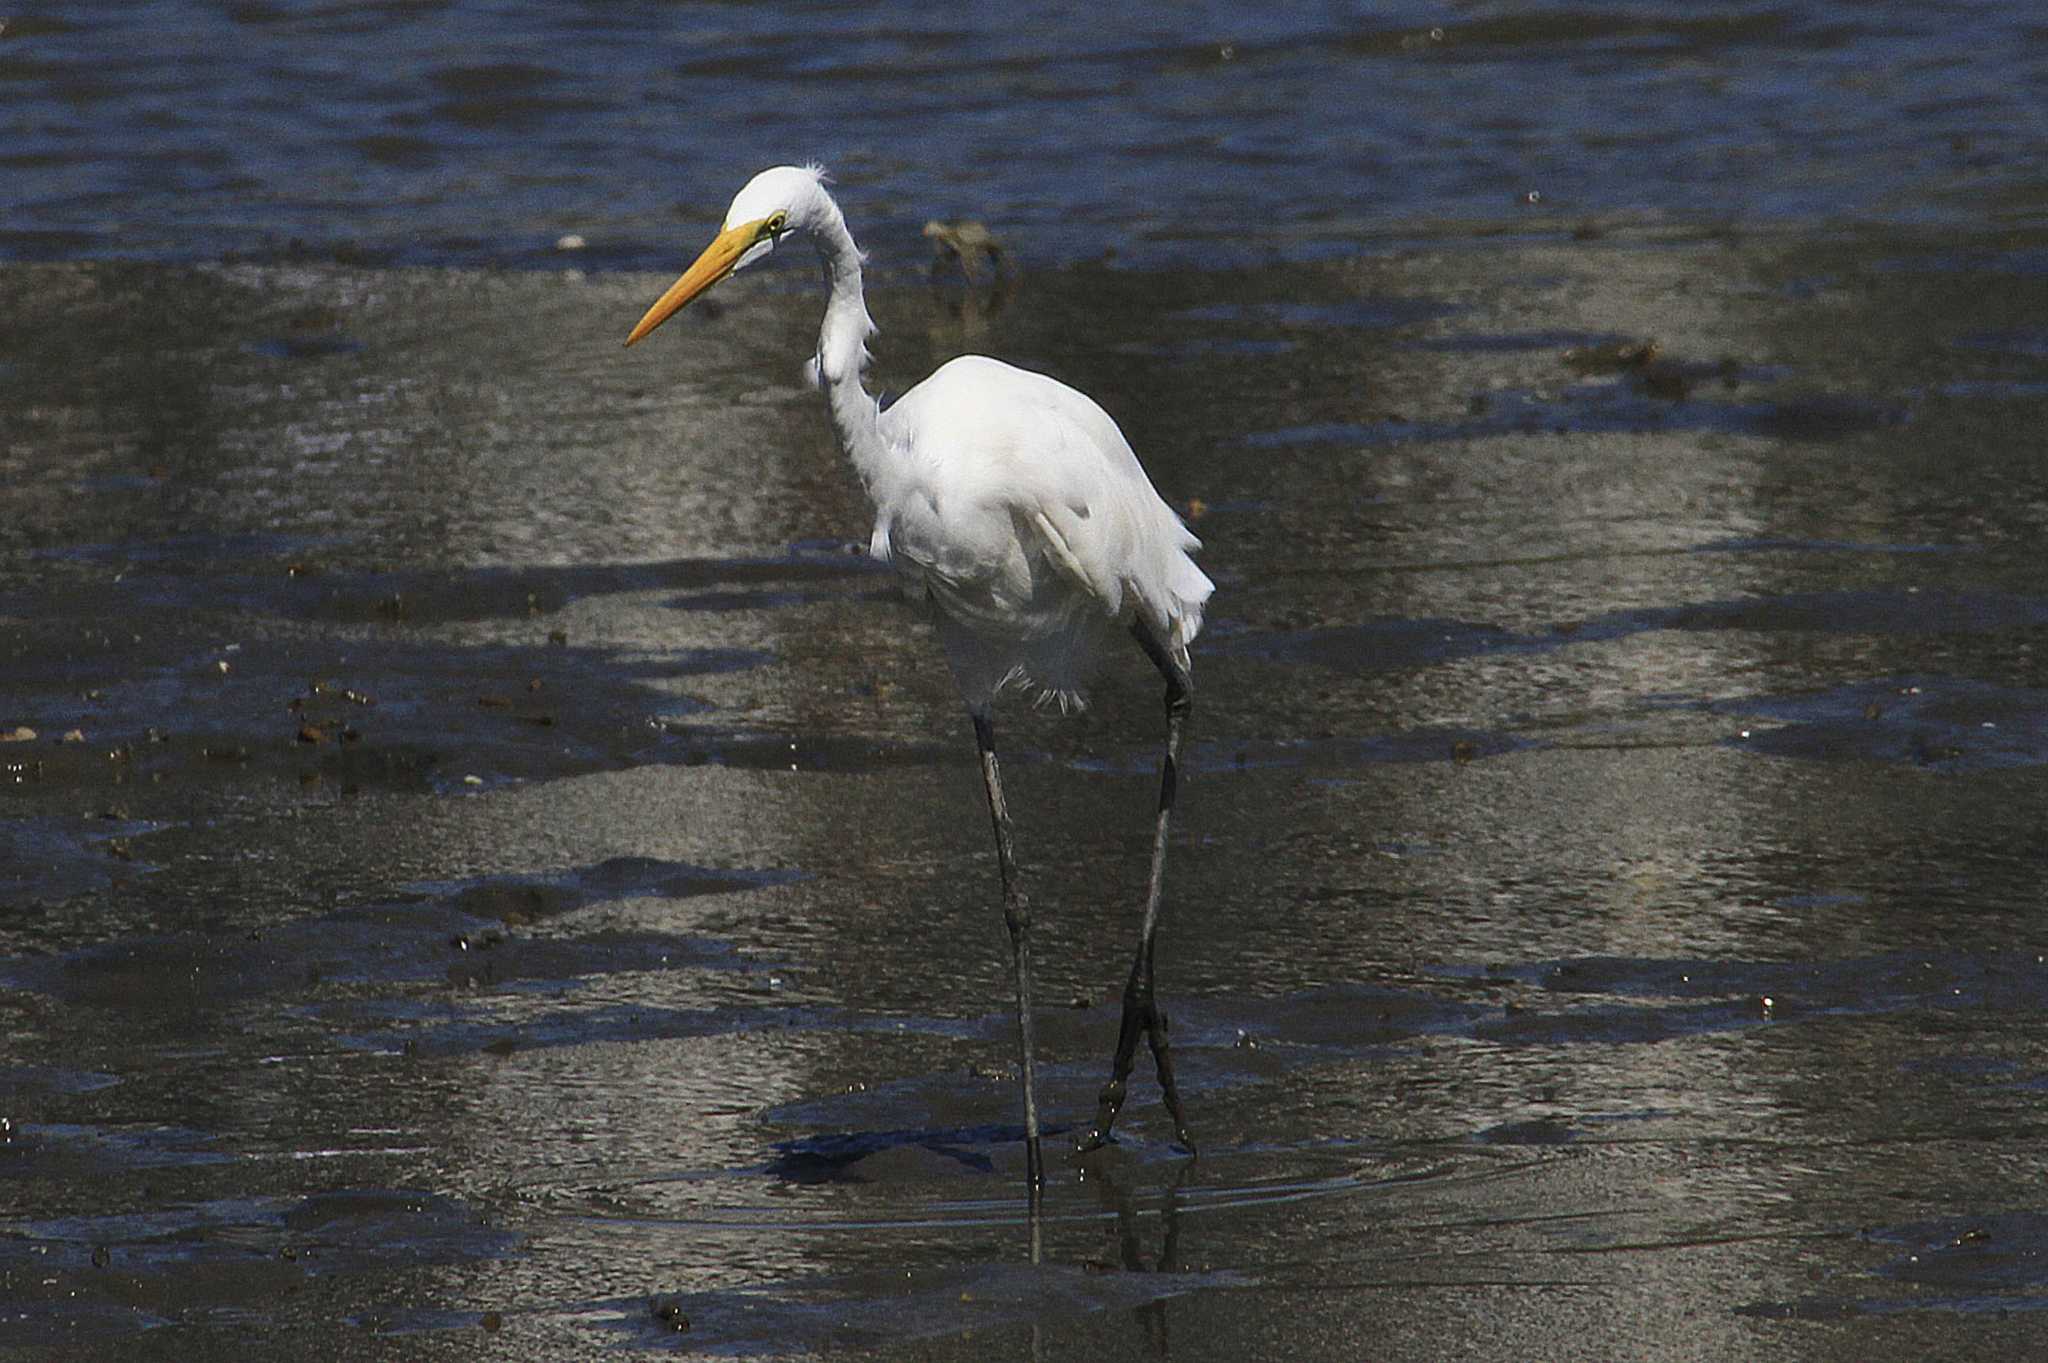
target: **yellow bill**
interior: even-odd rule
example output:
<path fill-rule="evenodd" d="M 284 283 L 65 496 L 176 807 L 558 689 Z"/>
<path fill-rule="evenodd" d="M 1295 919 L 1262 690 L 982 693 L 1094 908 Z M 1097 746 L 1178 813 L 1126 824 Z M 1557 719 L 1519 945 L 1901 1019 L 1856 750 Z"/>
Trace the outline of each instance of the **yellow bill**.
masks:
<path fill-rule="evenodd" d="M 648 310 L 628 336 L 625 345 L 630 347 L 642 339 L 694 299 L 730 274 L 749 250 L 762 239 L 765 219 L 734 226 L 721 232 L 682 275 Z"/>

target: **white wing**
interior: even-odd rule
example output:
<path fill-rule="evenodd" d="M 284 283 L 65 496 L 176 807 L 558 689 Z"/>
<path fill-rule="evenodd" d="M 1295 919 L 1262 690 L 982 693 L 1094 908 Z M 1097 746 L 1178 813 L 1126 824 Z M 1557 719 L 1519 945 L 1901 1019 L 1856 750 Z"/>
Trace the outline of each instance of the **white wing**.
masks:
<path fill-rule="evenodd" d="M 1200 543 L 1158 495 L 1114 421 L 1092 400 L 1055 380 L 980 356 L 953 359 L 883 413 L 883 434 L 902 454 L 884 484 L 870 487 L 879 511 L 872 551 L 895 564 L 914 593 L 930 597 L 945 620 L 974 637 L 1023 641 L 1027 655 L 1008 659 L 1005 670 L 1022 670 L 1047 689 L 1066 690 L 1077 683 L 1100 637 L 1139 614 L 1179 654 L 1196 635 L 1212 584 L 1188 556 Z"/>

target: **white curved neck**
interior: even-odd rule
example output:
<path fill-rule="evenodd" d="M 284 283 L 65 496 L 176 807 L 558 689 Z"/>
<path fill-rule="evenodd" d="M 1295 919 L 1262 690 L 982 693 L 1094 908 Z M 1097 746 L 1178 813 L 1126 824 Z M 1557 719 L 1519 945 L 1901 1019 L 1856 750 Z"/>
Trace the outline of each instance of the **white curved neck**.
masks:
<path fill-rule="evenodd" d="M 880 404 L 863 387 L 862 374 L 868 359 L 866 340 L 876 329 L 865 305 L 861 267 L 862 256 L 835 207 L 827 220 L 811 229 L 828 285 L 828 298 L 813 369 L 814 379 L 826 398 L 836 434 L 866 487 L 873 489 L 888 451 L 879 431 Z"/>

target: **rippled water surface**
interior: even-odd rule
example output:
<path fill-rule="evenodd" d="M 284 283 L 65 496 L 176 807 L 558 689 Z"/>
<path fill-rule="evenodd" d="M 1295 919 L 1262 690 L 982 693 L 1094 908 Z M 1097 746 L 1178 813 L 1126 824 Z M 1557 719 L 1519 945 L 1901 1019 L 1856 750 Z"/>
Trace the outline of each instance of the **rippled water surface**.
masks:
<path fill-rule="evenodd" d="M 2038 166 L 2044 29 L 2017 6 L 1452 7 L 1361 13 L 1177 8 L 1139 26 L 1061 11 L 666 5 L 508 7 L 460 4 L 67 6 L 7 18 L 0 352 L 0 1355 L 16 1358 L 779 1356 L 1411 1359 L 2029 1357 L 2047 1350 L 2048 933 L 2040 923 L 2047 771 L 2047 254 Z M 1114 1148 L 1069 1159 L 1104 1073 L 1143 880 L 1161 722 L 1155 680 L 1133 650 L 1080 717 L 1002 712 L 1021 853 L 1038 908 L 1042 1104 L 1059 1134 L 1043 1219 L 1027 1218 L 1002 920 L 971 736 L 927 630 L 862 557 L 867 509 L 797 371 L 819 311 L 806 269 L 751 271 L 629 353 L 622 334 L 759 163 L 827 156 L 875 271 L 876 385 L 895 393 L 963 349 L 1036 365 L 1100 397 L 1204 540 L 1215 596 L 1172 851 L 1160 970 L 1200 1159 L 1182 1157 L 1143 1069 Z M 928 265 L 927 216 L 985 218 L 1012 259 L 978 282 Z"/>
<path fill-rule="evenodd" d="M 2048 30 L 2026 5 L 1983 0 L 1882 7 L 1858 3 L 1311 5 L 1172 4 L 1131 18 L 1073 4 L 505 4 L 482 1 L 106 0 L 22 9 L 0 31 L 2 255 L 194 259 L 303 253 L 378 261 L 546 264 L 569 233 L 592 264 L 668 264 L 677 220 L 708 222 L 748 171 L 781 161 L 821 158 L 839 172 L 853 218 L 876 241 L 909 248 L 926 218 L 966 213 L 1002 224 L 1017 247 L 1043 259 L 1239 259 L 1352 253 L 1362 240 L 1460 235 L 1475 224 L 1543 228 L 1593 213 L 1649 222 L 2002 221 L 2039 225 L 2045 199 L 2039 152 L 2048 127 Z"/>

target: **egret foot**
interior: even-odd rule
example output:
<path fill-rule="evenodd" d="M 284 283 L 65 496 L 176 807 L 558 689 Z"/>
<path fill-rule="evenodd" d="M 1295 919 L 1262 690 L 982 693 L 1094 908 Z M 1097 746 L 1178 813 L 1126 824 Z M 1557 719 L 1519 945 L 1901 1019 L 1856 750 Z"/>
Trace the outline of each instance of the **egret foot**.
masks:
<path fill-rule="evenodd" d="M 1113 1125 L 1126 1099 L 1129 1076 L 1133 1068 L 1138 1038 L 1143 1034 L 1151 1051 L 1176 1142 L 1191 1155 L 1198 1154 L 1197 1147 L 1189 1135 L 1171 1061 L 1168 1017 L 1158 1006 L 1149 985 L 1149 960 L 1142 956 L 1134 966 L 1132 980 L 1125 993 L 1119 1040 L 1111 1077 L 1100 1092 L 1096 1122 L 1076 1147 L 1081 1153 L 1099 1148 L 1110 1141 Z"/>
<path fill-rule="evenodd" d="M 1172 1122 L 1176 1141 L 1191 1157 L 1198 1155 L 1197 1147 L 1188 1133 L 1169 1052 L 1169 1020 L 1164 1012 L 1155 1008 L 1151 1012 L 1151 1023 L 1147 1028 L 1147 1040 L 1153 1056 L 1164 1102 Z"/>

